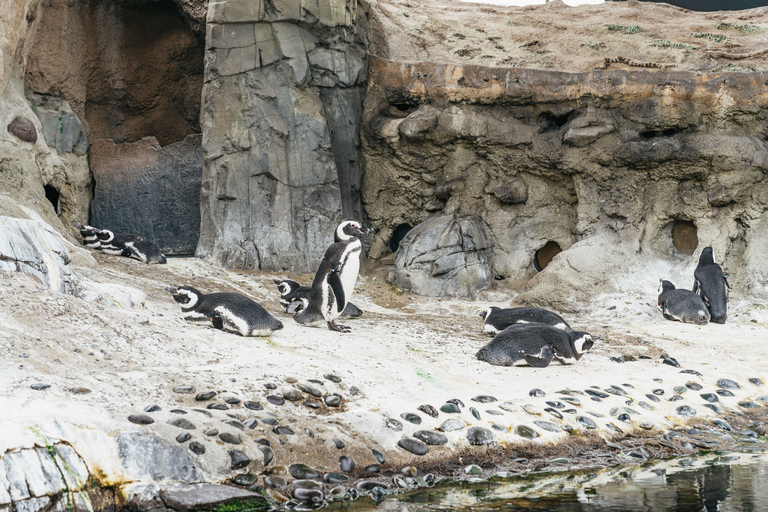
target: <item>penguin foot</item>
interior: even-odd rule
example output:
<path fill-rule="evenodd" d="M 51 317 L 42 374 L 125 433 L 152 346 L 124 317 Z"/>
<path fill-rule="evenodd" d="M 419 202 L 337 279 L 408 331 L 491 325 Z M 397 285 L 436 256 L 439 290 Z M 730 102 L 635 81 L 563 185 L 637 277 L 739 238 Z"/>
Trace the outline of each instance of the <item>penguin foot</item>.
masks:
<path fill-rule="evenodd" d="M 547 345 L 542 348 L 540 353 L 537 355 L 533 355 L 527 354 L 524 356 L 526 361 L 530 366 L 538 368 L 543 368 L 548 366 L 554 357 L 555 354 L 553 348 L 549 345 Z"/>
<path fill-rule="evenodd" d="M 350 333 L 351 329 L 347 326 L 334 323 L 336 322 L 334 321 L 329 321 L 327 323 L 329 330 L 345 333 Z"/>

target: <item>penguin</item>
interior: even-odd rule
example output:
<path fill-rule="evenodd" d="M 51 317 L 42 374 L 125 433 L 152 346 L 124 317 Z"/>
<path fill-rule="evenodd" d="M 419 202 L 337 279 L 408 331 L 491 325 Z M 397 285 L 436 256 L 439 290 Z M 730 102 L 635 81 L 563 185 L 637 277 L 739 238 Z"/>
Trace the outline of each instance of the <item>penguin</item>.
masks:
<path fill-rule="evenodd" d="M 256 302 L 240 294 L 228 292 L 219 292 L 204 294 L 191 286 L 167 287 L 176 302 L 181 305 L 184 319 L 189 322 L 206 324 L 210 321 L 214 328 L 246 336 L 266 336 L 275 331 L 283 328 L 283 324 Z"/>
<path fill-rule="evenodd" d="M 537 323 L 548 324 L 560 329 L 567 331 L 572 331 L 570 325 L 561 317 L 555 313 L 542 308 L 530 307 L 522 307 L 501 309 L 497 307 L 490 307 L 479 313 L 484 321 L 484 327 L 485 331 L 491 334 L 497 334 L 509 326 L 515 324 Z"/>
<path fill-rule="evenodd" d="M 167 263 L 167 259 L 153 242 L 149 241 L 138 235 L 114 233 L 112 230 L 103 229 L 99 230 L 98 237 L 100 241 L 100 247 L 102 251 L 108 254 L 129 257 L 147 263 L 158 263 L 162 264 Z"/>
<path fill-rule="evenodd" d="M 76 226 L 80 232 L 83 239 L 83 245 L 88 248 L 96 250 L 99 250 L 101 244 L 98 236 L 101 231 L 97 228 L 88 225 L 84 225 L 77 223 Z"/>
<path fill-rule="evenodd" d="M 371 232 L 369 228 L 363 228 L 359 222 L 351 220 L 343 220 L 335 230 L 335 243 L 328 247 L 312 282 L 309 299 L 304 307 L 293 317 L 298 323 L 306 325 L 316 324 L 324 320 L 330 330 L 341 332 L 350 332 L 349 327 L 341 325 L 335 323 L 335 319 L 340 316 L 353 292 L 359 270 L 362 247 L 359 237 Z M 288 312 L 296 311 L 295 307 Z"/>
<path fill-rule="evenodd" d="M 666 319 L 701 325 L 705 325 L 709 322 L 711 317 L 710 313 L 701 297 L 693 291 L 682 289 L 676 289 L 672 282 L 665 280 L 660 280 L 659 294 L 657 302 L 659 308 Z"/>
<path fill-rule="evenodd" d="M 727 313 L 728 291 L 730 287 L 727 280 L 727 277 L 720 266 L 715 261 L 714 251 L 711 246 L 704 248 L 700 256 L 698 264 L 694 272 L 695 282 L 694 281 L 693 291 L 700 295 L 707 307 L 711 317 L 710 321 L 716 323 L 725 324 L 727 317 Z"/>
<path fill-rule="evenodd" d="M 588 333 L 577 331 L 566 331 L 547 324 L 515 324 L 508 327 L 496 335 L 493 339 L 476 353 L 477 359 L 487 362 L 493 365 L 508 366 L 524 361 L 531 366 L 542 368 L 548 366 L 553 359 L 558 359 L 562 364 L 578 361 L 584 353 L 593 347 L 595 338 Z"/>
<path fill-rule="evenodd" d="M 278 290 L 281 294 L 280 303 L 287 313 L 289 308 L 293 302 L 299 301 L 300 297 L 306 299 L 306 303 L 300 303 L 300 302 L 292 308 L 292 312 L 296 313 L 305 307 L 309 300 L 311 289 L 310 287 L 302 286 L 296 281 L 285 279 L 284 281 L 273 277 L 273 281 L 278 285 Z M 354 318 L 359 317 L 364 313 L 361 309 L 353 304 L 348 302 L 339 318 Z"/>

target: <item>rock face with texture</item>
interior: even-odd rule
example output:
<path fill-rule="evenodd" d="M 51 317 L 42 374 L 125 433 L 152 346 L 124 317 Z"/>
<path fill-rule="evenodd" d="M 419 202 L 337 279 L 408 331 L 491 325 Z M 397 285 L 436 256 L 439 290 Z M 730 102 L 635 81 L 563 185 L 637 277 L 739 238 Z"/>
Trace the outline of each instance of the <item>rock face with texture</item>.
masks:
<path fill-rule="evenodd" d="M 492 278 L 490 260 L 490 245 L 482 221 L 475 217 L 459 217 L 452 215 L 433 215 L 407 233 L 401 242 L 389 278 L 398 287 L 421 295 L 436 296 L 472 297 L 480 290 L 488 286 Z"/>
<path fill-rule="evenodd" d="M 85 155 L 88 150 L 88 139 L 83 125 L 79 118 L 73 112 L 68 102 L 52 96 L 37 94 L 31 91 L 26 91 L 26 96 L 38 118 L 42 127 L 42 134 L 50 148 L 56 149 L 59 154 L 72 153 L 79 155 Z"/>
<path fill-rule="evenodd" d="M 358 146 L 366 56 L 365 51 L 366 15 L 361 4 L 347 0 L 245 2 L 240 0 L 226 0 L 209 3 L 206 44 L 206 60 L 202 118 L 204 162 L 201 204 L 202 224 L 197 256 L 226 266 L 253 269 L 291 269 L 295 271 L 314 271 L 327 246 L 333 241 L 333 229 L 342 216 L 363 219 L 358 197 L 361 155 Z"/>
<path fill-rule="evenodd" d="M 363 139 L 366 167 L 363 198 L 367 215 L 379 229 L 369 254 L 376 259 L 387 254 L 390 235 L 399 224 L 416 225 L 436 214 L 480 217 L 487 229 L 492 277 L 527 284 L 520 301 L 569 311 L 576 307 L 571 291 L 579 290 L 579 302 L 613 288 L 606 276 L 656 257 L 675 263 L 698 257 L 687 248 L 677 248 L 672 235 L 676 225 L 683 223 L 693 230 L 701 248 L 711 244 L 729 271 L 731 283 L 768 295 L 765 260 L 756 256 L 763 251 L 764 212 L 768 207 L 768 151 L 765 112 L 768 102 L 767 73 L 716 73 L 604 70 L 582 73 L 393 62 L 371 58 L 365 107 Z M 538 276 L 533 263 L 537 251 L 549 243 L 564 250 Z M 401 263 L 406 251 L 399 251 L 397 258 Z"/>
<path fill-rule="evenodd" d="M 135 143 L 115 144 L 110 140 L 99 140 L 92 145 L 90 156 L 91 167 L 96 185 L 91 206 L 91 224 L 100 228 L 110 229 L 117 232 L 138 234 L 156 243 L 165 254 L 193 254 L 198 241 L 200 218 L 199 199 L 202 170 L 201 135 L 191 135 L 180 142 L 162 148 L 152 136 Z"/>

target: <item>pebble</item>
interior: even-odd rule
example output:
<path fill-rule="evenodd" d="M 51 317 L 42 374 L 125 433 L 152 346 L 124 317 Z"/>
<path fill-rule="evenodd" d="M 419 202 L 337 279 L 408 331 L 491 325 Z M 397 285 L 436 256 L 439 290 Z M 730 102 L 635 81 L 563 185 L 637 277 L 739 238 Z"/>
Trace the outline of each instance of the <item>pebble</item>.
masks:
<path fill-rule="evenodd" d="M 562 414 L 555 409 L 550 407 L 548 407 L 544 409 L 544 410 L 553 416 L 558 419 L 562 419 L 563 418 Z"/>
<path fill-rule="evenodd" d="M 478 466 L 473 464 L 465 467 L 464 472 L 469 475 L 482 475 L 483 473 L 482 469 Z"/>
<path fill-rule="evenodd" d="M 528 439 L 532 439 L 540 437 L 537 431 L 527 426 L 523 425 L 519 425 L 515 428 L 514 432 L 518 435 L 524 438 Z"/>
<path fill-rule="evenodd" d="M 467 432 L 467 439 L 471 445 L 483 445 L 490 444 L 496 441 L 495 437 L 490 430 L 482 427 L 470 427 Z"/>
<path fill-rule="evenodd" d="M 542 397 L 546 396 L 546 393 L 542 390 L 538 388 L 534 388 L 529 391 L 529 396 L 534 397 Z"/>
<path fill-rule="evenodd" d="M 241 400 L 235 397 L 228 397 L 224 399 L 227 404 L 236 405 L 241 403 Z"/>
<path fill-rule="evenodd" d="M 303 398 L 303 394 L 299 390 L 295 389 L 291 389 L 283 393 L 283 397 L 287 400 L 295 402 L 300 400 Z"/>
<path fill-rule="evenodd" d="M 726 389 L 719 389 L 715 392 L 719 395 L 723 397 L 734 397 L 735 395 L 730 391 Z"/>
<path fill-rule="evenodd" d="M 710 409 L 717 414 L 722 414 L 722 410 L 716 405 L 712 404 L 704 404 L 703 406 Z"/>
<path fill-rule="evenodd" d="M 340 450 L 344 448 L 345 447 L 345 443 L 339 439 L 333 438 L 332 440 L 336 447 L 336 448 Z"/>
<path fill-rule="evenodd" d="M 292 481 L 292 485 L 297 488 L 304 489 L 322 489 L 322 483 L 318 482 L 314 480 L 304 479 L 300 479 Z"/>
<path fill-rule="evenodd" d="M 211 399 L 217 395 L 218 394 L 214 391 L 208 391 L 210 392 L 199 393 L 195 398 L 196 401 L 207 401 Z"/>
<path fill-rule="evenodd" d="M 683 400 L 683 397 L 680 395 L 674 395 L 668 399 L 668 401 L 673 402 Z"/>
<path fill-rule="evenodd" d="M 664 365 L 665 364 L 675 367 L 680 367 L 680 365 L 678 361 L 674 358 L 670 357 L 667 357 L 662 361 Z"/>
<path fill-rule="evenodd" d="M 183 386 L 178 386 L 173 389 L 173 392 L 180 394 L 191 394 L 195 393 L 195 387 L 190 385 L 181 385 Z"/>
<path fill-rule="evenodd" d="M 244 431 L 245 427 L 245 425 L 239 421 L 237 420 L 225 420 L 224 423 L 231 426 L 236 428 L 242 431 Z"/>
<path fill-rule="evenodd" d="M 385 426 L 391 430 L 395 431 L 396 432 L 402 431 L 403 427 L 402 423 L 399 421 L 395 419 L 391 418 L 387 418 L 385 421 Z"/>
<path fill-rule="evenodd" d="M 594 417 L 600 418 L 604 417 L 604 415 L 600 413 L 589 411 L 587 411 L 587 414 L 589 414 Z"/>
<path fill-rule="evenodd" d="M 535 406 L 530 404 L 526 404 L 522 406 L 522 408 L 526 413 L 533 415 L 541 415 L 542 411 Z"/>
<path fill-rule="evenodd" d="M 342 379 L 339 377 L 333 374 L 325 374 L 323 377 L 328 380 L 329 380 L 334 383 L 340 383 Z"/>
<path fill-rule="evenodd" d="M 323 492 L 319 490 L 315 489 L 305 489 L 297 488 L 292 492 L 292 496 L 296 499 L 304 503 L 311 504 L 313 507 L 322 504 L 325 498 Z"/>
<path fill-rule="evenodd" d="M 432 406 L 428 404 L 422 404 L 424 405 L 420 405 L 417 409 L 422 412 L 432 417 L 438 417 L 439 414 L 437 410 Z"/>
<path fill-rule="evenodd" d="M 286 377 L 283 381 L 290 384 L 294 384 L 299 381 L 296 378 L 292 377 Z"/>
<path fill-rule="evenodd" d="M 649 421 L 644 421 L 639 424 L 640 428 L 642 428 L 646 430 L 650 430 L 654 428 L 654 423 Z"/>
<path fill-rule="evenodd" d="M 719 388 L 732 390 L 736 390 L 741 389 L 739 385 L 732 380 L 728 379 L 720 379 L 715 383 Z"/>
<path fill-rule="evenodd" d="M 440 411 L 444 412 L 445 413 L 452 413 L 450 414 L 460 413 L 461 411 L 458 405 L 454 403 L 450 402 L 447 402 L 440 407 Z"/>
<path fill-rule="evenodd" d="M 586 389 L 585 392 L 591 396 L 599 398 L 604 399 L 609 397 L 609 394 L 596 390 L 590 389 Z"/>
<path fill-rule="evenodd" d="M 87 388 L 80 386 L 74 386 L 76 387 L 72 387 L 69 391 L 74 394 L 81 394 L 79 395 L 86 394 L 90 394 L 92 391 L 88 388 Z"/>
<path fill-rule="evenodd" d="M 499 408 L 505 411 L 510 412 L 516 412 L 517 410 L 517 406 L 515 403 L 507 401 L 499 405 Z"/>
<path fill-rule="evenodd" d="M 445 402 L 447 403 L 451 403 L 456 404 L 456 405 L 461 407 L 465 407 L 465 404 L 459 399 L 453 398 L 455 399 L 450 399 Z"/>
<path fill-rule="evenodd" d="M 296 479 L 317 479 L 320 475 L 319 473 L 310 467 L 305 464 L 297 463 L 298 464 L 293 464 L 288 467 L 289 473 Z"/>
<path fill-rule="evenodd" d="M 149 416 L 145 414 L 134 414 L 128 416 L 128 421 L 129 421 L 135 424 L 146 425 L 154 423 L 154 419 Z"/>
<path fill-rule="evenodd" d="M 412 435 L 417 439 L 423 442 L 428 445 L 443 445 L 448 442 L 448 438 L 442 433 L 430 430 L 419 430 Z"/>
<path fill-rule="evenodd" d="M 205 446 L 198 442 L 194 441 L 189 444 L 189 449 L 194 453 L 199 455 L 203 455 L 206 451 L 206 450 Z"/>
<path fill-rule="evenodd" d="M 269 465 L 274 458 L 275 453 L 272 448 L 267 446 L 260 445 L 256 447 L 262 452 L 263 456 L 263 465 Z"/>
<path fill-rule="evenodd" d="M 271 404 L 280 406 L 284 404 L 285 402 L 284 398 L 280 396 L 274 395 L 268 395 L 266 399 Z"/>
<path fill-rule="evenodd" d="M 684 394 L 688 389 L 687 387 L 683 386 L 675 386 L 673 389 L 674 393 L 680 395 Z"/>
<path fill-rule="evenodd" d="M 246 467 L 250 464 L 251 460 L 245 453 L 240 450 L 232 449 L 234 450 L 228 450 L 228 453 L 231 459 L 231 465 L 230 469 L 234 470 L 239 469 Z"/>
<path fill-rule="evenodd" d="M 471 400 L 479 403 L 487 403 L 496 402 L 497 400 L 495 397 L 487 395 L 478 395 L 472 398 L 471 399 Z"/>
<path fill-rule="evenodd" d="M 218 436 L 219 432 L 219 430 L 214 428 L 213 428 L 206 430 L 204 433 L 204 435 L 211 437 Z"/>
<path fill-rule="evenodd" d="M 145 412 L 149 413 L 159 411 L 161 410 L 160 406 L 156 405 L 150 405 L 144 409 L 144 413 Z"/>
<path fill-rule="evenodd" d="M 470 407 L 470 412 L 476 420 L 481 420 L 481 416 L 479 412 L 476 408 L 472 407 Z"/>
<path fill-rule="evenodd" d="M 687 370 L 681 370 L 680 373 L 685 374 L 691 374 L 695 375 L 699 377 L 702 377 L 702 374 L 699 372 L 695 370 L 685 369 Z"/>
<path fill-rule="evenodd" d="M 302 391 L 311 395 L 315 397 L 320 398 L 322 397 L 322 392 L 316 388 L 310 385 L 306 384 L 299 383 L 298 386 Z"/>
<path fill-rule="evenodd" d="M 385 459 L 384 455 L 380 452 L 374 449 L 371 450 L 371 451 L 378 463 L 383 464 L 385 463 Z"/>
<path fill-rule="evenodd" d="M 356 386 L 351 386 L 349 389 L 350 396 L 351 395 L 355 396 L 357 395 L 361 392 L 360 391 Z"/>
<path fill-rule="evenodd" d="M 169 411 L 174 414 L 184 415 L 188 414 L 186 413 L 188 412 L 180 409 L 173 409 Z"/>
<path fill-rule="evenodd" d="M 29 387 L 34 390 L 45 390 L 50 388 L 52 386 L 49 384 L 33 384 Z"/>
<path fill-rule="evenodd" d="M 561 402 L 557 401 L 546 401 L 545 403 L 551 407 L 557 409 L 563 409 L 567 406 Z"/>
<path fill-rule="evenodd" d="M 758 378 L 749 378 L 748 381 L 752 384 L 758 387 L 760 387 L 764 386 L 764 382 L 762 379 Z"/>
<path fill-rule="evenodd" d="M 550 422 L 537 420 L 532 423 L 544 430 L 552 432 L 561 432 L 561 428 L 555 424 Z"/>
<path fill-rule="evenodd" d="M 237 485 L 246 487 L 252 485 L 256 483 L 258 479 L 258 475 L 246 474 L 238 475 L 231 481 Z"/>
<path fill-rule="evenodd" d="M 561 397 L 561 399 L 568 403 L 572 405 L 580 406 L 581 404 L 579 399 L 572 397 Z"/>
<path fill-rule="evenodd" d="M 631 424 L 632 422 L 631 418 L 630 418 L 629 414 L 623 413 L 618 416 L 617 419 L 625 423 Z"/>
<path fill-rule="evenodd" d="M 687 405 L 683 405 L 676 408 L 676 413 L 681 416 L 686 417 L 690 417 L 695 415 L 696 413 L 695 409 Z"/>
<path fill-rule="evenodd" d="M 614 385 L 610 387 L 605 389 L 606 392 L 614 395 L 621 396 L 627 396 L 627 392 L 622 388 L 618 386 Z"/>
<path fill-rule="evenodd" d="M 656 395 L 650 394 L 646 394 L 645 396 L 650 400 L 653 402 L 660 402 L 660 400 Z"/>
<path fill-rule="evenodd" d="M 316 402 L 310 401 L 306 401 L 301 404 L 312 409 L 318 409 L 320 408 L 320 404 Z"/>
<path fill-rule="evenodd" d="M 558 394 L 567 395 L 571 395 L 575 396 L 576 395 L 583 396 L 585 393 L 579 390 L 564 389 L 556 392 Z"/>
<path fill-rule="evenodd" d="M 700 395 L 702 398 L 709 402 L 710 402 L 714 403 L 719 401 L 718 397 L 716 394 L 712 393 L 705 393 Z"/>
<path fill-rule="evenodd" d="M 340 467 L 341 471 L 347 473 L 352 472 L 355 468 L 355 464 L 354 460 L 350 457 L 345 455 L 339 458 Z"/>
<path fill-rule="evenodd" d="M 743 408 L 756 408 L 760 407 L 757 403 L 750 401 L 742 401 L 744 402 L 739 402 L 738 405 Z"/>
<path fill-rule="evenodd" d="M 577 416 L 576 421 L 588 429 L 597 429 L 597 424 L 590 418 L 583 416 Z"/>
<path fill-rule="evenodd" d="M 755 400 L 762 402 L 768 402 L 768 395 L 764 395 L 759 397 Z"/>
<path fill-rule="evenodd" d="M 287 483 L 286 479 L 281 476 L 275 475 L 269 475 L 264 477 L 264 482 L 268 487 L 281 489 L 286 487 Z"/>
<path fill-rule="evenodd" d="M 416 414 L 412 413 L 402 413 L 401 416 L 403 419 L 411 423 L 418 425 L 422 423 L 421 417 Z"/>
<path fill-rule="evenodd" d="M 311 438 L 314 438 L 314 434 L 309 428 L 305 428 L 304 430 L 306 435 Z"/>
<path fill-rule="evenodd" d="M 398 446 L 413 454 L 420 456 L 426 455 L 429 451 L 429 450 L 426 444 L 416 439 L 408 438 L 403 438 L 398 441 Z"/>
<path fill-rule="evenodd" d="M 693 391 L 698 391 L 702 389 L 701 385 L 695 382 L 687 382 L 685 385 L 687 388 Z"/>
<path fill-rule="evenodd" d="M 349 476 L 339 473 L 332 472 L 328 472 L 323 475 L 323 482 L 331 484 L 336 484 L 343 483 L 349 481 Z"/>
<path fill-rule="evenodd" d="M 722 420 L 718 419 L 714 419 L 716 420 L 713 420 L 713 424 L 727 431 L 732 431 L 732 427 L 726 422 Z"/>
<path fill-rule="evenodd" d="M 565 409 L 561 412 L 572 414 L 576 414 L 578 411 L 575 409 Z"/>
<path fill-rule="evenodd" d="M 254 429 L 258 424 L 258 420 L 255 418 L 250 418 L 245 420 L 244 419 L 243 425 L 249 428 L 250 429 Z"/>
<path fill-rule="evenodd" d="M 654 407 L 650 404 L 644 401 L 640 401 L 639 403 L 638 401 L 638 405 L 643 408 L 650 411 L 655 410 L 655 407 Z"/>
<path fill-rule="evenodd" d="M 451 418 L 444 421 L 438 429 L 444 432 L 456 431 L 461 430 L 465 428 L 465 423 L 455 418 Z"/>
<path fill-rule="evenodd" d="M 223 432 L 218 436 L 223 442 L 231 444 L 241 444 L 241 441 L 242 442 L 240 437 L 227 432 Z"/>
<path fill-rule="evenodd" d="M 169 424 L 178 428 L 186 429 L 188 430 L 192 430 L 196 428 L 194 424 L 188 420 L 184 418 L 175 418 L 168 421 L 168 425 Z"/>
<path fill-rule="evenodd" d="M 264 418 L 260 418 L 260 421 L 268 425 L 273 426 L 277 426 L 278 422 L 275 418 L 269 417 L 262 417 Z"/>
<path fill-rule="evenodd" d="M 337 407 L 340 405 L 342 397 L 339 395 L 335 394 L 325 397 L 324 400 L 326 406 L 331 407 Z"/>
<path fill-rule="evenodd" d="M 277 385 L 273 383 L 265 383 L 264 386 L 266 389 L 273 390 L 277 389 Z"/>
<path fill-rule="evenodd" d="M 216 403 L 212 403 L 207 406 L 207 409 L 216 410 L 228 410 L 229 408 L 227 405 L 223 404 Z"/>
<path fill-rule="evenodd" d="M 375 465 L 370 465 L 363 468 L 363 471 L 369 473 L 378 473 L 380 472 L 380 468 L 379 466 L 374 464 Z"/>
<path fill-rule="evenodd" d="M 278 426 L 273 428 L 273 432 L 276 434 L 281 435 L 294 435 L 295 433 L 293 430 L 288 427 L 282 426 Z"/>

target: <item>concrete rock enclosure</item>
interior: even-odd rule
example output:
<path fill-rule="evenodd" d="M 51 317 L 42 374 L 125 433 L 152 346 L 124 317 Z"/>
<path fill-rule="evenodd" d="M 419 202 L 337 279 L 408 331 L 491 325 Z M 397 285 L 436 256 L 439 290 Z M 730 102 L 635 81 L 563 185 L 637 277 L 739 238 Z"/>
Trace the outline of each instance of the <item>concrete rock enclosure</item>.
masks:
<path fill-rule="evenodd" d="M 521 283 L 533 277 L 519 300 L 570 309 L 573 297 L 559 291 L 566 282 L 570 290 L 581 289 L 580 298 L 613 289 L 607 273 L 627 270 L 630 259 L 657 258 L 675 261 L 690 258 L 690 245 L 672 240 L 675 226 L 692 226 L 699 250 L 711 244 L 726 268 L 731 268 L 731 283 L 765 294 L 765 264 L 751 259 L 766 228 L 768 152 L 768 74 L 672 72 L 668 71 L 599 71 L 576 73 L 396 62 L 372 58 L 363 119 L 363 140 L 366 169 L 362 195 L 367 214 L 380 229 L 370 253 L 374 258 L 384 256 L 391 231 L 403 223 L 415 226 L 435 212 L 457 216 L 476 215 L 487 225 L 494 277 Z M 550 241 L 564 250 L 545 271 L 537 276 L 533 256 Z"/>
<path fill-rule="evenodd" d="M 290 269 L 294 271 L 312 271 L 332 238 L 333 227 L 343 216 L 360 218 L 359 190 L 360 163 L 358 137 L 363 82 L 365 78 L 365 13 L 356 0 L 322 0 L 318 2 L 293 2 L 228 0 L 209 3 L 207 24 L 205 77 L 202 120 L 204 158 L 201 235 L 196 255 L 225 266 L 249 269 Z"/>

